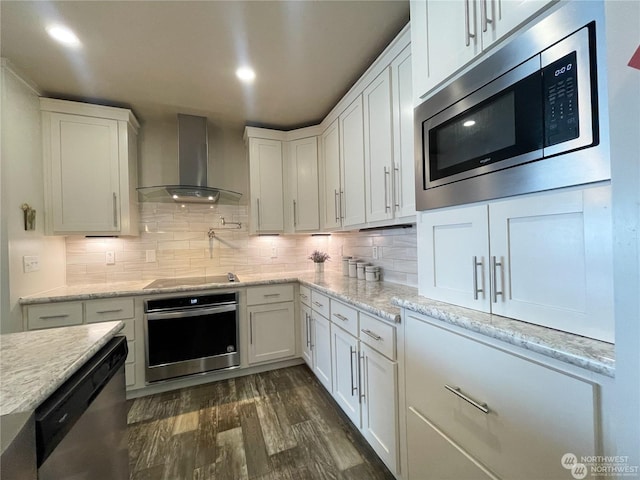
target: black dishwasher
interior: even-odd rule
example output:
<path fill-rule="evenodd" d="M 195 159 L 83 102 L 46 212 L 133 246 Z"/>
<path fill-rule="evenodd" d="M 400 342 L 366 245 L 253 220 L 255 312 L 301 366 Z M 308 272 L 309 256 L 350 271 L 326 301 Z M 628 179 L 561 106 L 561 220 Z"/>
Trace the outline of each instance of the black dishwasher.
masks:
<path fill-rule="evenodd" d="M 39 480 L 72 478 L 76 480 L 123 480 L 128 478 L 127 417 L 125 391 L 124 365 L 128 351 L 125 337 L 118 336 L 113 338 L 35 410 L 38 476 Z"/>

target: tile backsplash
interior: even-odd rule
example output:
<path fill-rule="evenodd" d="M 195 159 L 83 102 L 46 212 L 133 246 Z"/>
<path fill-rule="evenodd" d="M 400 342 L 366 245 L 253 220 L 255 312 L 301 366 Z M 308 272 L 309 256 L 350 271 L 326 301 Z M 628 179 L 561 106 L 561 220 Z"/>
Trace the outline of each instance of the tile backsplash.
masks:
<path fill-rule="evenodd" d="M 415 227 L 363 232 L 334 233 L 330 235 L 309 235 L 249 236 L 247 226 L 247 206 L 213 206 L 190 204 L 184 206 L 162 203 L 141 203 L 140 208 L 140 237 L 104 238 L 66 237 L 66 269 L 68 285 L 154 279 L 170 277 L 213 275 L 232 271 L 240 276 L 244 274 L 312 270 L 314 264 L 307 258 L 314 249 L 326 251 L 332 256 L 325 269 L 341 270 L 341 255 L 351 255 L 382 267 L 384 280 L 413 286 L 417 286 L 417 248 Z M 115 252 L 115 265 L 106 265 L 106 252 Z M 221 216 L 228 222 L 240 222 L 242 226 L 239 230 L 232 225 L 222 225 Z M 372 246 L 379 247 L 379 259 L 373 260 Z M 208 232 L 211 227 L 216 234 L 210 240 Z M 151 255 L 148 262 L 147 253 Z"/>

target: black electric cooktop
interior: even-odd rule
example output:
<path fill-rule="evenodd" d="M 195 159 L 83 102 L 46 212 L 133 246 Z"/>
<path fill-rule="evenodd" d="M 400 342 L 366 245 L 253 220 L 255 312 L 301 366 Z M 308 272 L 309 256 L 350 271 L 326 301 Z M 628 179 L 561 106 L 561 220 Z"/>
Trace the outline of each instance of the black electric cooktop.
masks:
<path fill-rule="evenodd" d="M 233 283 L 239 281 L 238 277 L 234 274 L 230 272 L 229 274 L 192 277 L 168 278 L 158 279 L 145 286 L 144 289 L 167 288 L 187 286 L 196 286 L 217 283 Z"/>

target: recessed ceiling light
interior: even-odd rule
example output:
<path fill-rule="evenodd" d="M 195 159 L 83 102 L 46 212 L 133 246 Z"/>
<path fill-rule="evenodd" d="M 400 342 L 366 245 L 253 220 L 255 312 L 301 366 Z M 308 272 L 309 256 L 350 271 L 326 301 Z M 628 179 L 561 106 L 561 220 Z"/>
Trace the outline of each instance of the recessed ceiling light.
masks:
<path fill-rule="evenodd" d="M 76 47 L 80 45 L 80 41 L 73 31 L 68 28 L 64 26 L 58 25 L 52 25 L 46 28 L 46 29 L 50 36 L 59 42 L 67 46 Z"/>
<path fill-rule="evenodd" d="M 235 71 L 237 76 L 242 82 L 249 83 L 254 80 L 256 75 L 255 74 L 254 70 L 249 67 L 242 67 Z"/>

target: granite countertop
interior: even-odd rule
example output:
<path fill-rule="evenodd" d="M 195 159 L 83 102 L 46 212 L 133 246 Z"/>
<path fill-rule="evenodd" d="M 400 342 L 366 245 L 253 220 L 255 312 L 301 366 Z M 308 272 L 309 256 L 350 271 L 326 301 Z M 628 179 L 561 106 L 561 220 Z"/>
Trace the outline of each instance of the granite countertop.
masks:
<path fill-rule="evenodd" d="M 311 271 L 295 271 L 278 273 L 241 275 L 240 282 L 152 289 L 143 289 L 151 280 L 144 281 L 64 287 L 19 299 L 22 305 L 67 301 L 77 301 L 124 296 L 134 296 L 186 292 L 299 282 L 390 322 L 401 322 L 401 309 L 406 308 L 429 316 L 441 321 L 464 328 L 591 371 L 611 377 L 615 376 L 615 347 L 611 344 L 512 319 L 489 314 L 429 299 L 418 295 L 418 288 L 386 282 L 369 282 L 343 276 L 340 272 L 328 271 L 319 274 Z"/>
<path fill-rule="evenodd" d="M 39 405 L 103 346 L 125 326 L 122 320 L 84 325 L 23 332 L 0 335 L 0 415 L 4 415 L 32 411 Z"/>

